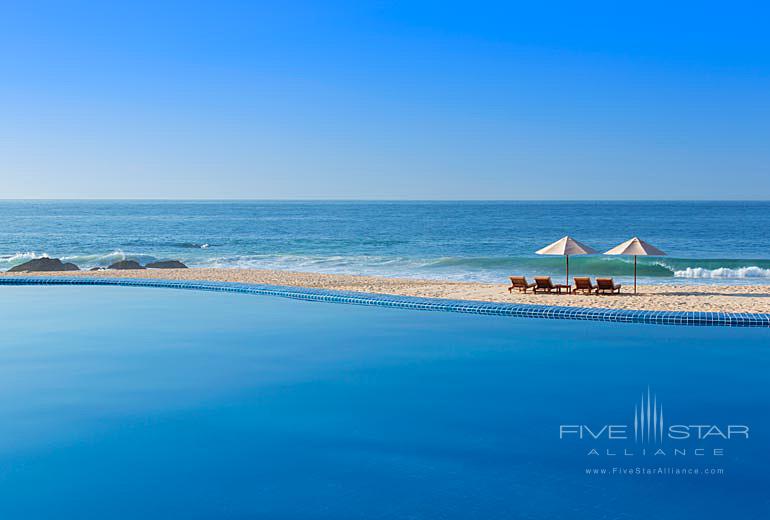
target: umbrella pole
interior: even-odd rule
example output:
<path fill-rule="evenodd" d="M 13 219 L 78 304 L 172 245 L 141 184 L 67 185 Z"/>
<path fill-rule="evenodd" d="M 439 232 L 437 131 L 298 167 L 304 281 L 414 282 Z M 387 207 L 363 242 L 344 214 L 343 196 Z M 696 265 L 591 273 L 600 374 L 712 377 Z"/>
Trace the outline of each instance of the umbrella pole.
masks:
<path fill-rule="evenodd" d="M 566 285 L 570 286 L 569 281 L 569 255 L 565 255 L 566 257 Z"/>
<path fill-rule="evenodd" d="M 637 257 L 638 256 L 634 255 L 634 294 L 638 293 L 637 292 Z"/>

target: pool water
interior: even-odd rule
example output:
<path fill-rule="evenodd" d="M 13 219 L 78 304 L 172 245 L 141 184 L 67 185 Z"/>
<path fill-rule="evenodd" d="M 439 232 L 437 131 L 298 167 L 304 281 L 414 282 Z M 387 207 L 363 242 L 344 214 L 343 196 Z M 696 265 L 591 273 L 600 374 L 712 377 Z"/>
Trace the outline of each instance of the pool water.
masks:
<path fill-rule="evenodd" d="M 395 518 L 767 518 L 770 513 L 768 462 L 770 458 L 770 384 L 770 329 L 666 326 L 510 318 L 306 302 L 264 296 L 128 287 L 6 287 L 0 290 L 0 519 L 74 518 Z M 649 387 L 668 424 L 744 425 L 751 429 L 748 437 L 665 440 L 653 447 L 669 454 L 643 457 L 639 450 L 654 446 L 630 440 L 582 439 L 561 431 L 561 425 L 588 425 L 596 432 L 601 424 L 629 424 Z M 618 468 L 682 468 L 699 474 L 593 475 L 585 471 Z M 673 448 L 688 452 L 672 457 Z"/>

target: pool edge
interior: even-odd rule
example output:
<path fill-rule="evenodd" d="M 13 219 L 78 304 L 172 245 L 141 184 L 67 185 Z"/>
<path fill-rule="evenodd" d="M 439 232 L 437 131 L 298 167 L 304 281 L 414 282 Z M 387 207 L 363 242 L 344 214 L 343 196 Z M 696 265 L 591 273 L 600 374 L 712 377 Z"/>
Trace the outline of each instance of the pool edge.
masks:
<path fill-rule="evenodd" d="M 501 303 L 466 300 L 453 300 L 407 296 L 274 285 L 186 280 L 180 281 L 156 279 L 121 278 L 53 277 L 34 276 L 30 277 L 0 277 L 0 285 L 94 285 L 151 287 L 230 292 L 273 296 L 310 301 L 364 305 L 406 309 L 531 318 L 576 320 L 692 326 L 764 327 L 770 327 L 770 314 L 639 310 Z"/>

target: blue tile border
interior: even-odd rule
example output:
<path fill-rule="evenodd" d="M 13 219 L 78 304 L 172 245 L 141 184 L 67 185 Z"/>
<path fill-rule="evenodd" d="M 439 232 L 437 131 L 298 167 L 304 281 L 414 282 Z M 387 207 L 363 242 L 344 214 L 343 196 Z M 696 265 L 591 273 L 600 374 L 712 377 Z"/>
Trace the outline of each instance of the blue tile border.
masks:
<path fill-rule="evenodd" d="M 634 310 L 504 303 L 463 300 L 454 300 L 308 288 L 303 287 L 187 280 L 179 281 L 155 279 L 65 277 L 0 277 L 0 285 L 88 285 L 153 287 L 228 292 L 274 296 L 309 301 L 354 304 L 407 309 L 532 318 L 583 320 L 613 322 L 697 326 L 770 327 L 770 314 L 666 311 Z"/>

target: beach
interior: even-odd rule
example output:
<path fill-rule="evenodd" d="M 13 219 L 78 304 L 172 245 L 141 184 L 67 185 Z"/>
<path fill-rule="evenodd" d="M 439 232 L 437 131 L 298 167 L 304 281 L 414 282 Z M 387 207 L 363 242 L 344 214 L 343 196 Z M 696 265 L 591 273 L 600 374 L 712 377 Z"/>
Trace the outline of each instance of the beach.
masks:
<path fill-rule="evenodd" d="M 621 295 L 541 294 L 508 292 L 506 284 L 381 277 L 233 268 L 190 268 L 186 269 L 160 269 L 22 273 L 1 273 L 2 277 L 23 276 L 66 276 L 112 278 L 145 278 L 175 280 L 200 280 L 224 282 L 279 285 L 435 298 L 546 305 L 620 309 L 748 313 L 770 313 L 770 285 L 680 285 L 670 284 L 640 285 L 635 296 L 631 287 L 624 284 Z"/>

